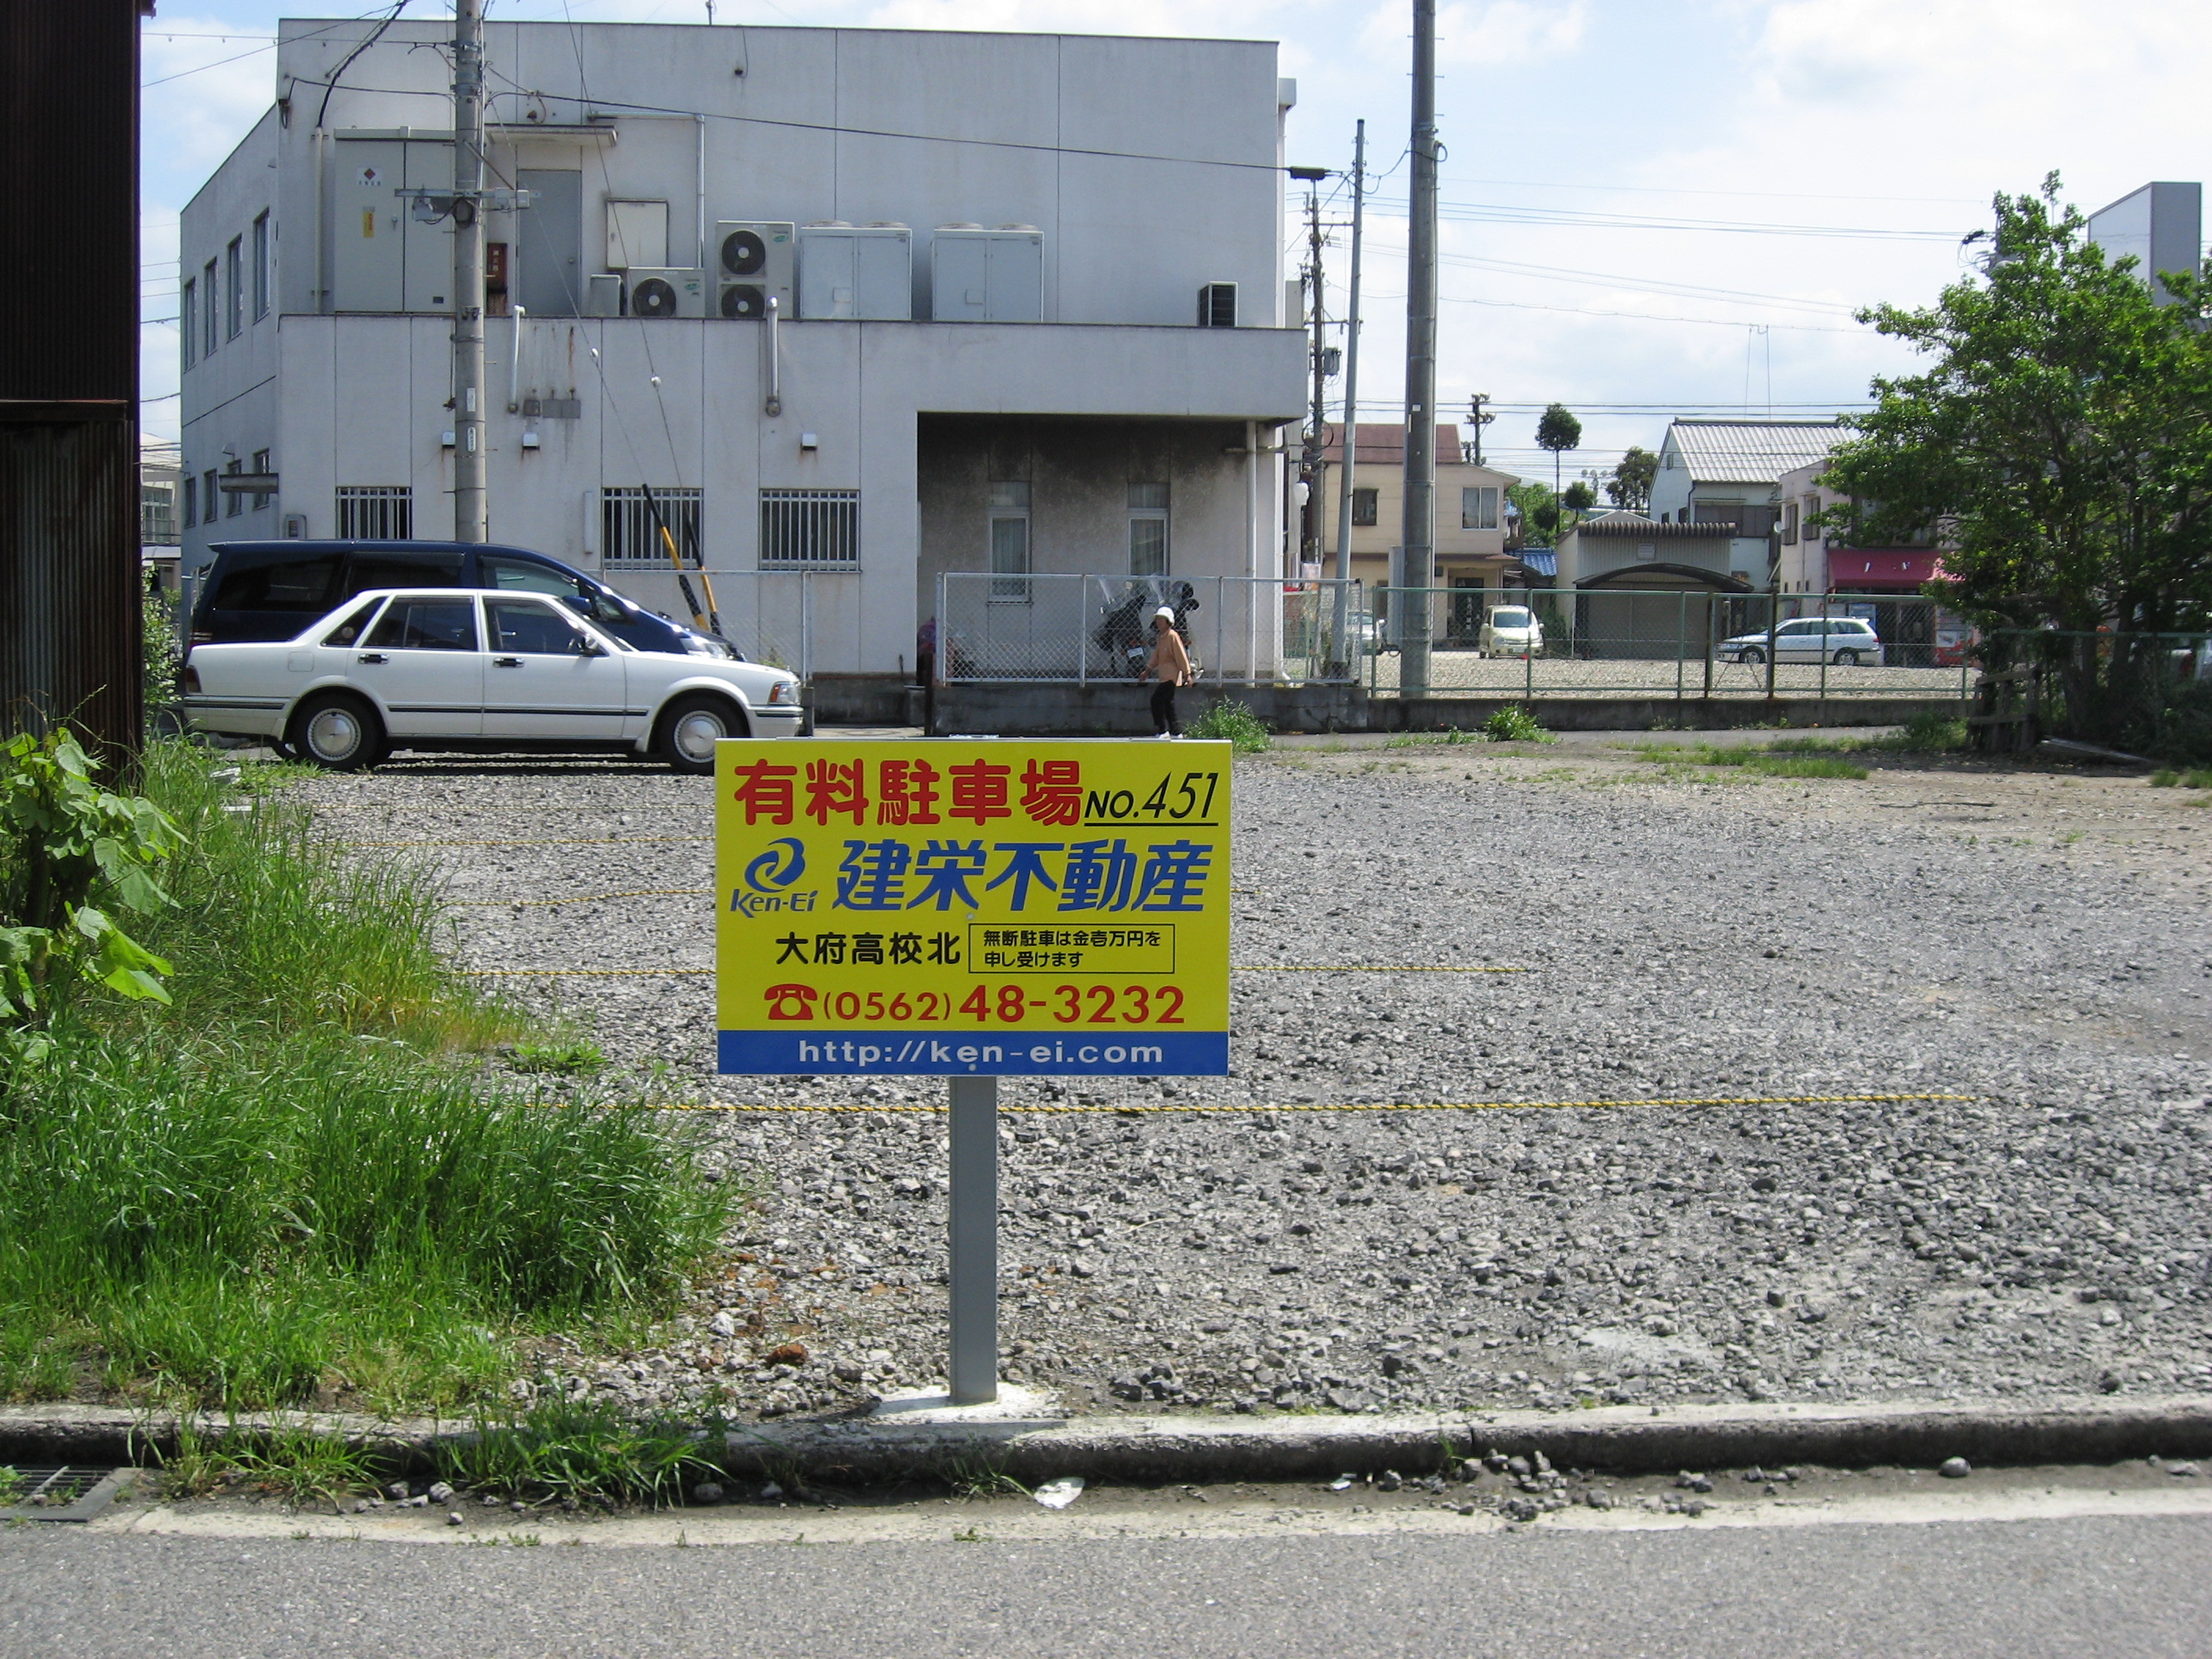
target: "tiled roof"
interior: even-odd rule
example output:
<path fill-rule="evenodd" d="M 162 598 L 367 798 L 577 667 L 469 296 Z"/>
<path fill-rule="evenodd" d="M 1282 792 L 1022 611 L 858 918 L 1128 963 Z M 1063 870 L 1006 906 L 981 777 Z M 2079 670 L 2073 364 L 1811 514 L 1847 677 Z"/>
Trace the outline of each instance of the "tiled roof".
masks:
<path fill-rule="evenodd" d="M 1361 422 L 1358 428 L 1355 460 L 1358 465 L 1402 465 L 1406 429 L 1403 422 L 1383 423 Z M 1459 429 L 1455 424 L 1440 423 L 1436 428 L 1435 453 L 1439 464 L 1458 464 L 1461 453 Z M 1330 463 L 1341 462 L 1341 423 L 1331 423 L 1328 428 L 1328 442 L 1323 457 Z"/>
<path fill-rule="evenodd" d="M 1772 483 L 1794 468 L 1823 459 L 1846 434 L 1838 420 L 1678 418 L 1671 423 L 1667 440 L 1696 482 Z"/>

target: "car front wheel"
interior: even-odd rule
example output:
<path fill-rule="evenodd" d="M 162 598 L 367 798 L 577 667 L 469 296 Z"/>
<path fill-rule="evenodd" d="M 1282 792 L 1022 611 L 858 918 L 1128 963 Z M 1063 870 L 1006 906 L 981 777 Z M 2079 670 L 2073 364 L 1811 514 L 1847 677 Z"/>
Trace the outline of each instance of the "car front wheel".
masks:
<path fill-rule="evenodd" d="M 664 758 L 678 772 L 695 775 L 710 775 L 714 769 L 715 744 L 725 738 L 746 737 L 750 733 L 743 715 L 729 702 L 709 694 L 694 694 L 680 699 L 672 706 L 664 720 L 660 748 Z"/>
<path fill-rule="evenodd" d="M 1757 647 L 1747 647 L 1740 653 L 1737 659 L 1740 663 L 1757 665 L 1765 663 L 1765 654 L 1763 649 Z"/>
<path fill-rule="evenodd" d="M 378 764 L 386 753 L 386 733 L 377 714 L 364 700 L 345 692 L 320 693 L 306 700 L 295 714 L 286 742 L 298 756 L 325 769 L 339 771 L 358 770 Z"/>

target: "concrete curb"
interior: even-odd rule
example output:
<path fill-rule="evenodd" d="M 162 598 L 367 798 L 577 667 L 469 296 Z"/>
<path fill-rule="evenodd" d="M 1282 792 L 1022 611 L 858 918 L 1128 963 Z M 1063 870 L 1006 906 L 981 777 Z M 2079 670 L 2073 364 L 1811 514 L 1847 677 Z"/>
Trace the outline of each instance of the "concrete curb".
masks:
<path fill-rule="evenodd" d="M 1568 1413 L 1516 1411 L 1413 1417 L 1151 1418 L 781 1421 L 732 1430 L 728 1437 L 729 1467 L 740 1473 L 853 1486 L 988 1468 L 1028 1483 L 1064 1474 L 1135 1483 L 1304 1480 L 1394 1468 L 1408 1474 L 1435 1469 L 1448 1442 L 1455 1454 L 1543 1452 L 1554 1466 L 1626 1474 L 1786 1464 L 1929 1467 L 1954 1455 L 1985 1465 L 2108 1462 L 2148 1455 L 2212 1457 L 2212 1396 L 2101 1398 L 2042 1404 L 1790 1404 L 1613 1407 Z M 0 1409 L 0 1463 L 121 1463 L 146 1461 L 173 1443 L 177 1422 L 95 1407 L 48 1406 Z M 466 1425 L 290 1413 L 237 1418 L 236 1431 L 249 1435 L 283 1423 L 339 1432 L 407 1466 L 427 1463 L 434 1443 L 471 1432 Z M 210 1424 L 202 1431 L 218 1438 L 227 1426 Z"/>

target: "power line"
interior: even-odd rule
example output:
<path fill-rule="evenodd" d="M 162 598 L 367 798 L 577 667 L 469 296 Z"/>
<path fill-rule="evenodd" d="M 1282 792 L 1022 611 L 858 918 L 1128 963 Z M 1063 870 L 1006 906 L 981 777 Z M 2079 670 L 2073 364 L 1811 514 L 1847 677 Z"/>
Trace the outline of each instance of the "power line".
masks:
<path fill-rule="evenodd" d="M 1441 216 L 1454 222 L 1525 224 L 1560 228 L 1644 230 L 1900 241 L 1926 241 L 1955 245 L 1961 233 L 1956 229 L 1930 230 L 1800 224 L 1784 222 L 1746 222 L 1679 218 L 1475 203 L 1443 204 Z M 1402 217 L 1407 204 L 1401 200 L 1379 204 L 1387 217 Z"/>

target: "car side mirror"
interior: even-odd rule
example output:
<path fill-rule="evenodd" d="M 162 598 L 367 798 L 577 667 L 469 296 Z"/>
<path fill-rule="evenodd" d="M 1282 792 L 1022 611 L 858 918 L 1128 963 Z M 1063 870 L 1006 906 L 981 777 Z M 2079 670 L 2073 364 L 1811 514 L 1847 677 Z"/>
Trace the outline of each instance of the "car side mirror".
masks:
<path fill-rule="evenodd" d="M 572 635 L 571 648 L 574 654 L 588 657 L 596 657 L 606 654 L 605 647 L 597 641 L 583 635 Z"/>

